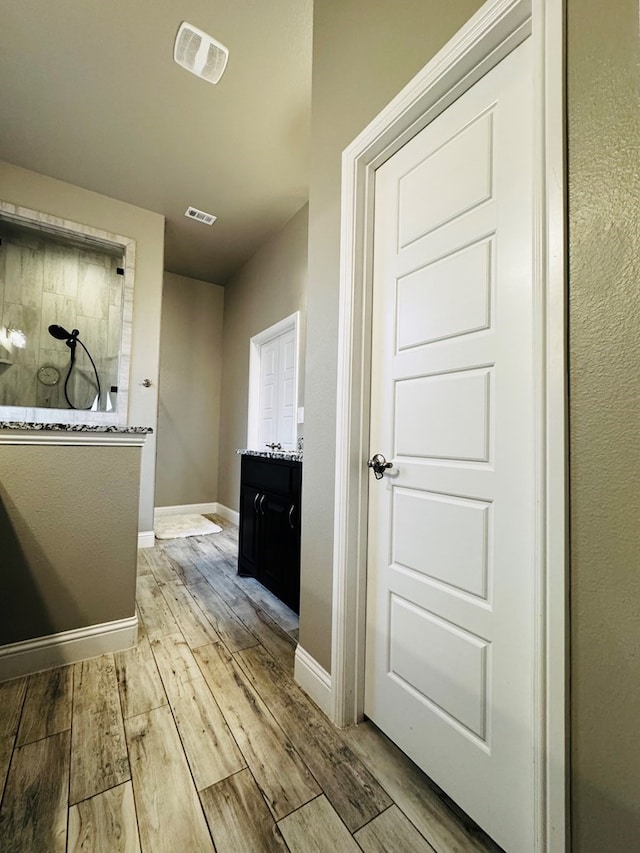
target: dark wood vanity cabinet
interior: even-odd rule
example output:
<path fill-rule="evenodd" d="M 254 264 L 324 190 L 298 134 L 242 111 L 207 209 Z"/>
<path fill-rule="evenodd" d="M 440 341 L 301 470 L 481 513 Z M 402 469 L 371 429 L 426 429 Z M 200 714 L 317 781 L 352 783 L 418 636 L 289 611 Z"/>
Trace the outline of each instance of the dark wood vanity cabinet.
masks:
<path fill-rule="evenodd" d="M 243 455 L 241 461 L 241 481 L 238 570 L 239 575 L 256 577 L 260 582 L 297 613 L 299 609 L 300 550 L 300 512 L 302 465 L 301 461 Z"/>

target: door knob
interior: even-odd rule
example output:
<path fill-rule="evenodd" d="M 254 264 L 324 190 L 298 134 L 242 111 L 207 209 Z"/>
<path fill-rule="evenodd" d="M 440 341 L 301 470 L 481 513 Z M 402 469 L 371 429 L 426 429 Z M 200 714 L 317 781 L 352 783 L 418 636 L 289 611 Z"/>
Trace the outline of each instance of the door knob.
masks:
<path fill-rule="evenodd" d="M 376 479 L 382 479 L 385 470 L 393 467 L 392 463 L 387 461 L 383 454 L 377 453 L 372 458 L 367 461 L 367 466 L 373 470 Z"/>

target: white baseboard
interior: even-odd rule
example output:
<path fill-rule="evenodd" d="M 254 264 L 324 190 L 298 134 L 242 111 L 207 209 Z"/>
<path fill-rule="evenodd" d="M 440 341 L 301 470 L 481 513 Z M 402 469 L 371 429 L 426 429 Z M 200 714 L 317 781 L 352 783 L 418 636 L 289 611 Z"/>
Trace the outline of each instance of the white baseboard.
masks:
<path fill-rule="evenodd" d="M 333 718 L 333 699 L 331 685 L 331 676 L 319 665 L 315 659 L 298 644 L 295 654 L 294 671 L 294 679 L 310 697 L 329 718 Z"/>
<path fill-rule="evenodd" d="M 154 530 L 148 531 L 142 531 L 138 533 L 138 548 L 150 548 L 154 547 L 155 543 L 155 539 Z"/>
<path fill-rule="evenodd" d="M 0 647 L 0 682 L 21 676 L 68 664 L 107 653 L 121 651 L 136 644 L 138 619 L 135 615 L 128 618 L 89 626 L 7 645 Z"/>
<path fill-rule="evenodd" d="M 207 503 L 201 503 L 186 505 L 156 507 L 154 511 L 155 515 L 160 516 L 168 516 L 188 514 L 212 514 L 217 512 L 218 504 L 215 502 L 209 502 Z"/>
<path fill-rule="evenodd" d="M 239 512 L 233 510 L 229 508 L 222 504 L 218 503 L 216 513 L 223 518 L 237 525 L 239 524 Z"/>
<path fill-rule="evenodd" d="M 236 524 L 239 524 L 239 513 L 218 502 L 196 504 L 156 507 L 154 511 L 155 515 L 160 517 L 167 516 L 189 514 L 217 514 L 230 521 Z"/>

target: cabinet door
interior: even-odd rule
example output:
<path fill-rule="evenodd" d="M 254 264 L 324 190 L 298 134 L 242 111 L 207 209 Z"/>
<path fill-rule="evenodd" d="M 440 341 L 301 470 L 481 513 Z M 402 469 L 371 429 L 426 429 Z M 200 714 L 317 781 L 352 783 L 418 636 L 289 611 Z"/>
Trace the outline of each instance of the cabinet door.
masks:
<path fill-rule="evenodd" d="M 261 549 L 259 557 L 259 568 L 258 579 L 279 598 L 298 613 L 299 607 L 299 532 L 295 506 L 290 498 L 267 493 L 260 500 L 259 505 L 261 513 Z"/>
<path fill-rule="evenodd" d="M 243 485 L 241 489 L 240 508 L 239 545 L 238 574 L 246 576 L 254 576 L 258 575 L 259 522 L 260 518 L 258 511 L 261 494 L 257 489 L 251 486 Z"/>

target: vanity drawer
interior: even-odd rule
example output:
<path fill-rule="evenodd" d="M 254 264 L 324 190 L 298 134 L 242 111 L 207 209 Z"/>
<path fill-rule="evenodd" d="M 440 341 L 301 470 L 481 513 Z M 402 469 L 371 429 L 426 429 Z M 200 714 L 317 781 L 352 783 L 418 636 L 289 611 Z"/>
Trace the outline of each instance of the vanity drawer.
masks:
<path fill-rule="evenodd" d="M 301 463 L 275 459 L 265 459 L 258 457 L 242 456 L 242 482 L 257 488 L 284 495 L 290 494 L 296 487 L 299 482 Z"/>

